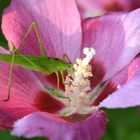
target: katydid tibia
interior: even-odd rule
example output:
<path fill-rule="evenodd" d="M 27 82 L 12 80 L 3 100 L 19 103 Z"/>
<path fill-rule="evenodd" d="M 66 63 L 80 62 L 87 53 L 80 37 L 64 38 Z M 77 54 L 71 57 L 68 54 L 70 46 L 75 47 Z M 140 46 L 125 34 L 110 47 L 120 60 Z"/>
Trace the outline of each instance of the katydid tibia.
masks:
<path fill-rule="evenodd" d="M 70 71 L 72 68 L 72 64 L 70 63 L 64 62 L 63 60 L 55 58 L 47 57 L 47 54 L 40 37 L 38 29 L 36 22 L 33 22 L 30 26 L 21 43 L 17 50 L 13 42 L 13 52 L 11 55 L 7 54 L 0 54 L 0 61 L 7 62 L 5 63 L 10 63 L 10 74 L 8 84 L 8 97 L 3 101 L 8 101 L 10 98 L 10 93 L 12 77 L 13 65 L 21 66 L 22 67 L 29 70 L 38 71 L 43 73 L 46 74 L 56 73 L 57 77 L 57 84 L 59 88 L 59 77 L 58 73 L 60 73 L 62 77 L 62 79 L 64 79 L 63 74 L 64 71 Z M 41 52 L 41 56 L 26 55 L 21 53 L 19 50 L 22 46 L 26 40 L 26 39 L 31 31 L 33 27 L 34 27 L 36 35 L 37 35 L 38 40 Z M 64 56 L 66 56 L 65 53 Z"/>

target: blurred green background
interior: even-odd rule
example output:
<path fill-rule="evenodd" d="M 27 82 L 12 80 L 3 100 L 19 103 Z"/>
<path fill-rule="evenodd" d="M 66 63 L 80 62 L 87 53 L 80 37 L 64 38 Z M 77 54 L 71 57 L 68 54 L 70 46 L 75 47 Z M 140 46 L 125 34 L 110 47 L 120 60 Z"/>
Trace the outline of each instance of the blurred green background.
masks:
<path fill-rule="evenodd" d="M 105 110 L 107 114 L 108 118 L 108 120 L 106 132 L 104 136 L 103 136 L 101 140 L 140 140 L 140 108 L 138 107 L 135 108 L 123 109 Z M 10 131 L 4 130 L 6 131 L 0 131 L 0 140 L 28 140 L 24 138 L 20 138 L 14 137 L 10 135 Z M 3 9 L 9 4 L 10 0 L 0 0 L 0 22 L 1 24 L 2 13 Z M 3 35 L 2 34 L 1 27 L 0 30 L 0 46 L 7 48 L 7 43 Z M 35 139 L 30 139 L 33 140 L 46 140 L 43 138 L 33 138 Z"/>

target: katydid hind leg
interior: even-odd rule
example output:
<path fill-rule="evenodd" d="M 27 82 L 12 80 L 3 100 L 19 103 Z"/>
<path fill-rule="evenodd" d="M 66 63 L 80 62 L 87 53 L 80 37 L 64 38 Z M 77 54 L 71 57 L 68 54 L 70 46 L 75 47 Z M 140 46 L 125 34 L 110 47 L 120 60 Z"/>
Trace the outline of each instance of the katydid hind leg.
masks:
<path fill-rule="evenodd" d="M 35 30 L 38 40 L 39 43 L 42 56 L 47 56 L 47 54 L 42 42 L 41 37 L 40 38 L 38 27 L 36 22 L 34 20 L 33 25 L 35 29 Z"/>
<path fill-rule="evenodd" d="M 8 83 L 8 94 L 7 98 L 2 101 L 9 101 L 11 92 L 11 84 L 12 80 L 13 68 L 15 57 L 16 50 L 14 44 L 12 42 L 14 49 L 12 56 L 10 67 L 10 73 Z"/>
<path fill-rule="evenodd" d="M 37 35 L 37 37 L 39 44 L 41 52 L 42 57 L 43 56 L 47 56 L 47 54 L 42 42 L 41 37 L 40 38 L 38 27 L 36 21 L 34 21 L 29 27 L 24 37 L 23 38 L 23 39 L 20 44 L 19 48 L 23 47 L 22 46 L 25 42 L 28 36 L 32 30 L 33 26 L 34 27 L 36 35 Z"/>

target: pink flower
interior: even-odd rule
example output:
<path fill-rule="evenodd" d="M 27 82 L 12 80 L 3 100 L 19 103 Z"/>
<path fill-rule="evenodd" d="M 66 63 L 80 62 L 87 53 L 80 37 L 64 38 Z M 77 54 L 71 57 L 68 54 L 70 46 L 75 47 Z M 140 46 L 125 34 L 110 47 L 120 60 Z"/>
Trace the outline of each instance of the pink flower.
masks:
<path fill-rule="evenodd" d="M 82 18 L 91 17 L 101 15 L 105 13 L 117 11 L 131 11 L 140 7 L 140 0 L 85 0 L 87 1 L 81 0 L 76 0 L 77 4 L 81 14 Z"/>
<path fill-rule="evenodd" d="M 39 31 L 44 45 L 49 56 L 61 58 L 65 52 L 73 63 L 75 56 L 83 59 L 83 47 L 95 48 L 96 54 L 91 62 L 92 66 L 92 72 L 93 76 L 90 81 L 93 92 L 103 83 L 105 83 L 97 94 L 91 105 L 97 109 L 89 116 L 87 115 L 81 115 L 75 114 L 71 116 L 63 118 L 58 115 L 59 111 L 64 108 L 65 104 L 50 96 L 45 90 L 44 85 L 48 85 L 56 87 L 56 79 L 55 75 L 48 76 L 35 72 L 26 70 L 20 67 L 14 66 L 11 93 L 11 99 L 7 102 L 0 102 L 0 128 L 12 128 L 15 121 L 17 121 L 14 125 L 12 133 L 13 135 L 29 137 L 41 136 L 48 137 L 52 140 L 94 140 L 92 139 L 98 140 L 104 133 L 106 122 L 106 114 L 98 108 L 102 107 L 113 108 L 124 108 L 132 106 L 140 105 L 140 58 L 138 54 L 140 50 L 140 9 L 138 9 L 129 13 L 119 13 L 110 14 L 100 17 L 88 19 L 81 21 L 79 13 L 76 4 L 74 0 L 53 0 L 49 1 L 45 0 L 40 1 L 34 0 L 29 0 L 25 1 L 21 0 L 12 0 L 10 5 L 4 12 L 2 20 L 2 29 L 4 34 L 8 41 L 10 50 L 12 50 L 11 41 L 15 43 L 18 47 L 32 21 L 36 21 L 39 27 Z M 0 100 L 7 98 L 7 84 L 9 76 L 9 65 L 0 61 Z M 33 29 L 21 50 L 21 51 L 27 54 L 33 55 L 39 55 L 39 45 L 34 31 Z M 0 53 L 10 53 L 1 48 Z"/>

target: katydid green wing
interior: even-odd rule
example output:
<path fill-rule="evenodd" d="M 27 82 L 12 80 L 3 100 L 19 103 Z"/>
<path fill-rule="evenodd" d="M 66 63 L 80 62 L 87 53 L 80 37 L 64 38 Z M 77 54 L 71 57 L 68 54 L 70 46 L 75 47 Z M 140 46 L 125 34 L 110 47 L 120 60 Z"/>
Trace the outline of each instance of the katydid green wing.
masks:
<path fill-rule="evenodd" d="M 72 65 L 69 63 L 67 63 L 59 59 L 53 58 L 42 56 L 33 56 L 27 55 L 15 54 L 14 64 L 22 67 L 29 70 L 39 71 L 46 74 L 50 74 L 54 72 L 59 72 L 57 71 L 63 72 L 63 71 L 71 69 Z M 11 63 L 12 55 L 2 54 L 0 54 L 0 61 L 2 61 L 10 64 Z"/>

